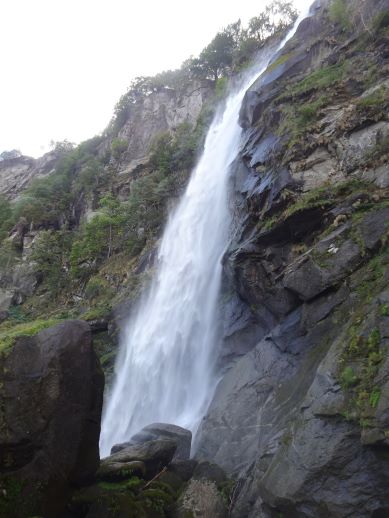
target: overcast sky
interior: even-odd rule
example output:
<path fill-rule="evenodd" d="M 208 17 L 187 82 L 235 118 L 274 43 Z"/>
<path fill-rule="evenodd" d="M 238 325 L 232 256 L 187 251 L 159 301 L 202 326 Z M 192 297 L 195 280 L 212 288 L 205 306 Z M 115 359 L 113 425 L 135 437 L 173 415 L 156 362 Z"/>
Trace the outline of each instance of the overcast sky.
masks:
<path fill-rule="evenodd" d="M 197 55 L 220 29 L 239 18 L 244 22 L 259 13 L 268 2 L 264 0 L 74 0 L 2 0 L 0 8 L 1 24 L 0 36 L 1 60 L 0 105 L 0 151 L 16 148 L 28 155 L 38 156 L 47 151 L 50 140 L 68 140 L 76 142 L 89 138 L 102 131 L 111 117 L 114 106 L 135 76 L 152 75 L 163 70 L 176 68 L 191 55 Z M 294 0 L 298 8 L 308 5 L 310 0 Z"/>

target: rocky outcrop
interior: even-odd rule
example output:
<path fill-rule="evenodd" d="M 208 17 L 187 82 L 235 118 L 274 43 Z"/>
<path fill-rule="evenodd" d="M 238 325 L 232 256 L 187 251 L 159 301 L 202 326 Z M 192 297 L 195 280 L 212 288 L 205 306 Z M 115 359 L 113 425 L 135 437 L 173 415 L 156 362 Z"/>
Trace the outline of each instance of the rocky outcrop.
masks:
<path fill-rule="evenodd" d="M 55 166 L 60 156 L 57 151 L 52 151 L 37 159 L 25 156 L 20 156 L 0 161 L 0 193 L 12 200 L 18 197 L 19 194 L 26 189 L 33 179 L 47 176 L 54 171 Z"/>
<path fill-rule="evenodd" d="M 0 485 L 2 494 L 0 508 L 2 516 L 22 518 L 39 514 L 45 517 L 59 516 L 64 507 L 70 488 L 88 482 L 93 476 L 99 465 L 99 454 L 98 447 L 104 378 L 92 347 L 89 326 L 82 321 L 69 321 L 40 332 L 35 336 L 22 336 L 3 344 L 0 353 L 0 382 L 2 388 L 0 398 Z"/>
<path fill-rule="evenodd" d="M 196 123 L 205 102 L 212 92 L 212 84 L 207 82 L 191 81 L 179 88 L 164 88 L 145 97 L 142 101 L 131 106 L 126 122 L 119 132 L 118 137 L 128 142 L 127 154 L 133 160 L 139 159 L 148 154 L 151 143 L 156 135 L 166 131 L 174 131 L 180 124 L 187 122 L 192 124 Z"/>
<path fill-rule="evenodd" d="M 114 445 L 111 450 L 111 455 L 131 446 L 145 443 L 152 440 L 164 439 L 173 440 L 176 444 L 176 450 L 174 454 L 174 460 L 185 460 L 189 459 L 192 439 L 192 432 L 179 426 L 165 423 L 154 423 L 145 427 L 131 438 L 130 441 L 125 443 Z"/>

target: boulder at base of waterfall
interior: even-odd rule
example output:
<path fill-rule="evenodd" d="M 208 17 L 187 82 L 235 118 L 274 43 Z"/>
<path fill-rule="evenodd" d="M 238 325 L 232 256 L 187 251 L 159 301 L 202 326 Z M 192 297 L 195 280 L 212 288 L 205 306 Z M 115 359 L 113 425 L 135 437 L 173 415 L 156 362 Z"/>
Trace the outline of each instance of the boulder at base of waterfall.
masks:
<path fill-rule="evenodd" d="M 175 453 L 177 446 L 175 441 L 167 439 L 159 439 L 129 446 L 122 450 L 102 460 L 96 477 L 101 480 L 122 480 L 129 477 L 134 466 L 133 461 L 140 461 L 144 464 L 145 470 L 144 475 L 146 479 L 151 479 L 170 463 Z"/>
<path fill-rule="evenodd" d="M 42 331 L 34 336 L 23 336 L 4 343 L 0 350 L 0 516 L 10 518 L 24 518 L 37 515 L 47 517 L 61 516 L 70 488 L 91 481 L 99 465 L 99 440 L 104 378 L 92 345 L 90 329 L 87 323 L 79 321 L 68 321 Z"/>
<path fill-rule="evenodd" d="M 190 455 L 192 436 L 191 431 L 175 425 L 163 423 L 154 423 L 145 427 L 138 433 L 131 437 L 130 441 L 120 444 L 114 445 L 111 450 L 111 454 L 117 453 L 130 446 L 138 444 L 142 444 L 151 440 L 166 439 L 172 440 L 176 442 L 177 448 L 174 456 L 174 460 L 185 460 L 189 459 Z"/>

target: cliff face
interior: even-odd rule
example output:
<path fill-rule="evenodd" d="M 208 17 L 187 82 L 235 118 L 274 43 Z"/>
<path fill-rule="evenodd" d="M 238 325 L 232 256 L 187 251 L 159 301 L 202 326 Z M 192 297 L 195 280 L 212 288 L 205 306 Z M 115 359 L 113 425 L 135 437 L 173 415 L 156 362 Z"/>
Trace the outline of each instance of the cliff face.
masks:
<path fill-rule="evenodd" d="M 167 131 L 173 131 L 181 124 L 185 122 L 195 124 L 205 103 L 210 96 L 213 87 L 205 82 L 193 81 L 178 89 L 167 88 L 151 94 L 142 101 L 130 108 L 127 120 L 119 132 L 118 137 L 128 142 L 127 154 L 133 159 L 138 159 L 147 155 L 154 137 L 160 133 Z"/>
<path fill-rule="evenodd" d="M 230 510 L 234 517 L 386 517 L 389 513 L 388 477 L 389 427 L 389 253 L 388 248 L 389 194 L 388 154 L 389 150 L 389 65 L 388 0 L 357 0 L 339 3 L 347 10 L 334 12 L 329 1 L 315 1 L 312 14 L 247 93 L 239 116 L 243 130 L 241 152 L 231 169 L 231 209 L 234 215 L 233 236 L 223 260 L 224 278 L 219 321 L 223 336 L 218 361 L 222 377 L 196 439 L 196 457 L 220 464 L 237 483 L 231 495 Z M 204 106 L 215 101 L 210 86 L 194 82 L 176 90 L 166 88 L 129 107 L 127 119 L 114 136 L 100 138 L 70 163 L 71 186 L 84 182 L 71 200 L 40 226 L 20 221 L 6 241 L 17 247 L 19 255 L 12 267 L 7 255 L 5 272 L 0 271 L 0 342 L 10 329 L 21 321 L 43 315 L 61 319 L 80 315 L 91 323 L 95 347 L 107 375 L 111 373 L 120 324 L 152 272 L 155 250 L 168 206 L 181 193 L 195 155 L 193 142 L 186 141 L 196 133 Z M 35 177 L 53 178 L 60 159 L 54 152 L 36 161 L 23 157 L 0 162 L 0 192 L 13 200 L 20 196 Z M 147 156 L 152 141 L 164 131 L 175 137 L 182 122 L 193 124 L 180 142 L 163 141 L 154 157 Z M 48 239 L 43 264 L 29 259 L 42 234 Z M 117 224 L 117 242 L 106 244 Z M 50 292 L 61 281 L 61 292 L 53 299 Z M 86 225 L 102 214 L 101 226 Z M 98 204 L 109 193 L 108 205 Z M 119 206 L 132 196 L 132 205 Z M 164 151 L 171 145 L 173 150 L 168 158 Z M 86 250 L 73 259 L 82 244 Z M 134 211 L 130 223 L 123 217 Z M 91 239 L 102 234 L 101 243 Z M 69 251 L 67 240 L 76 245 Z"/>
<path fill-rule="evenodd" d="M 58 161 L 59 157 L 57 153 L 51 152 L 36 160 L 30 157 L 22 156 L 8 159 L 0 161 L 0 193 L 11 200 L 15 199 L 21 192 L 23 192 L 34 178 L 41 178 L 46 176 L 53 172 L 55 165 Z"/>
<path fill-rule="evenodd" d="M 291 41 L 247 93 L 241 112 L 241 123 L 245 129 L 243 149 L 232 171 L 232 188 L 235 194 L 236 232 L 224 259 L 226 301 L 222 310 L 222 323 L 225 335 L 221 361 L 227 371 L 217 389 L 198 436 L 197 456 L 214 460 L 239 479 L 232 516 L 301 517 L 385 516 L 389 512 L 388 479 L 388 437 L 389 321 L 388 302 L 389 258 L 387 245 L 389 213 L 388 33 L 379 24 L 379 13 L 389 8 L 389 2 L 351 2 L 354 15 L 350 32 L 329 21 L 328 3 L 316 2 L 314 16 L 304 21 Z"/>

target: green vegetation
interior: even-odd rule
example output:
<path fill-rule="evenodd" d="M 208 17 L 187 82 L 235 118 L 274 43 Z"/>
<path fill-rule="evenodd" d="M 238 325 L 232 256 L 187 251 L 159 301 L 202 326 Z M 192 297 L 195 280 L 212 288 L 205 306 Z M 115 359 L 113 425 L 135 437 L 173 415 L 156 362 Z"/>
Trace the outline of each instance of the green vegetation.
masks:
<path fill-rule="evenodd" d="M 10 202 L 2 195 L 0 195 L 0 242 L 7 236 L 9 231 L 13 225 L 12 210 Z"/>
<path fill-rule="evenodd" d="M 377 375 L 387 352 L 385 344 L 380 335 L 379 326 L 381 318 L 387 318 L 385 304 L 370 306 L 377 294 L 386 288 L 384 273 L 389 264 L 389 248 L 385 247 L 365 265 L 361 269 L 353 280 L 356 284 L 357 304 L 345 337 L 342 353 L 339 362 L 339 380 L 347 396 L 344 414 L 350 419 L 358 419 L 361 426 L 366 427 L 370 426 L 374 417 L 374 411 L 380 400 L 381 390 L 377 382 Z M 373 320 L 366 321 L 367 312 Z M 346 314 L 340 318 L 347 318 Z"/>
<path fill-rule="evenodd" d="M 375 387 L 370 394 L 369 401 L 370 405 L 374 408 L 376 408 L 378 404 L 381 394 L 381 390 L 377 387 Z"/>
<path fill-rule="evenodd" d="M 119 159 L 123 153 L 127 150 L 128 146 L 128 142 L 127 141 L 123 139 L 116 138 L 112 140 L 111 147 L 112 154 L 115 159 Z"/>
<path fill-rule="evenodd" d="M 327 88 L 332 87 L 346 76 L 350 66 L 350 62 L 343 61 L 337 64 L 326 66 L 314 71 L 310 74 L 306 76 L 301 80 L 286 87 L 286 90 L 278 100 L 281 101 L 287 99 L 291 96 L 295 98 L 317 90 L 323 91 Z"/>
<path fill-rule="evenodd" d="M 329 183 L 323 186 L 311 190 L 296 197 L 281 213 L 273 215 L 271 218 L 265 220 L 262 228 L 269 231 L 274 226 L 284 221 L 297 213 L 314 208 L 326 208 L 334 205 L 339 198 L 343 198 L 358 190 L 365 191 L 370 188 L 368 183 L 358 180 L 353 179 L 333 184 Z"/>
<path fill-rule="evenodd" d="M 319 117 L 320 110 L 331 102 L 332 94 L 328 92 L 329 89 L 334 90 L 334 87 L 345 77 L 350 65 L 345 61 L 335 65 L 327 66 L 313 72 L 299 81 L 290 84 L 286 86 L 282 94 L 276 99 L 276 103 L 280 106 L 282 120 L 277 132 L 281 135 L 288 134 L 288 147 L 291 148 L 296 144 L 300 142 L 311 126 Z M 307 101 L 302 101 L 303 97 L 309 97 Z"/>
<path fill-rule="evenodd" d="M 357 100 L 357 107 L 359 111 L 365 111 L 366 109 L 377 108 L 382 109 L 389 101 L 389 89 L 382 86 L 375 90 L 369 95 L 361 97 Z"/>
<path fill-rule="evenodd" d="M 82 490 L 75 494 L 70 505 L 71 509 L 75 511 L 83 509 L 93 503 L 97 509 L 103 512 L 113 512 L 115 516 L 126 516 L 129 518 L 146 518 L 150 516 L 163 518 L 170 515 L 171 507 L 178 495 L 174 492 L 170 486 L 160 481 L 156 481 L 146 484 L 146 482 L 136 477 L 131 477 L 120 482 L 101 482 L 95 486 Z"/>
<path fill-rule="evenodd" d="M 11 327 L 10 327 L 8 322 L 0 326 L 0 352 L 3 353 L 7 351 L 15 342 L 17 338 L 25 336 L 33 336 L 37 334 L 44 329 L 48 328 L 60 323 L 60 320 L 52 319 L 47 320 L 38 320 L 31 322 L 24 323 Z"/>
<path fill-rule="evenodd" d="M 385 10 L 381 12 L 374 18 L 372 26 L 373 26 L 373 30 L 377 33 L 379 33 L 383 32 L 388 29 L 389 25 L 389 10 Z"/>
<path fill-rule="evenodd" d="M 72 232 L 65 230 L 54 231 L 52 230 L 45 230 L 40 232 L 36 240 L 31 257 L 35 264 L 35 269 L 44 278 L 44 285 L 50 293 L 52 299 L 57 299 L 66 288 L 68 283 L 69 257 L 72 240 Z"/>
<path fill-rule="evenodd" d="M 329 11 L 329 16 L 331 21 L 336 24 L 340 25 L 343 31 L 349 31 L 351 28 L 351 22 L 350 20 L 351 16 L 350 7 L 347 5 L 346 0 L 332 0 Z"/>
<path fill-rule="evenodd" d="M 287 62 L 293 55 L 293 53 L 289 53 L 282 55 L 274 62 L 269 65 L 266 70 L 265 73 L 269 73 L 274 70 L 279 66 Z"/>
<path fill-rule="evenodd" d="M 354 370 L 349 366 L 343 370 L 341 374 L 341 378 L 342 386 L 346 388 L 348 388 L 354 386 L 358 381 L 358 379 L 354 372 Z"/>

